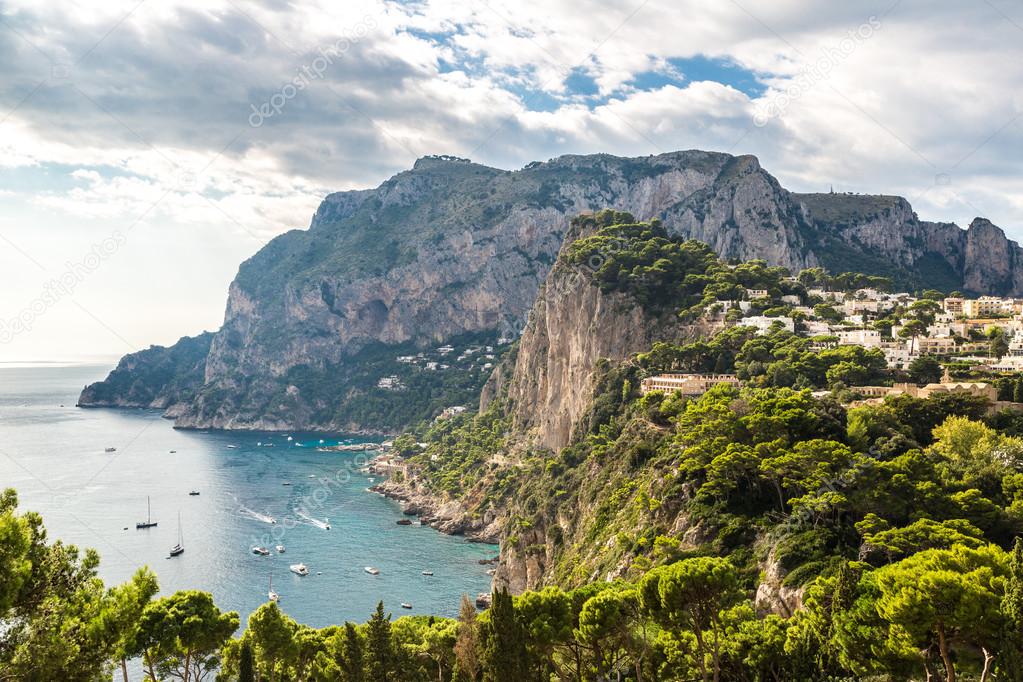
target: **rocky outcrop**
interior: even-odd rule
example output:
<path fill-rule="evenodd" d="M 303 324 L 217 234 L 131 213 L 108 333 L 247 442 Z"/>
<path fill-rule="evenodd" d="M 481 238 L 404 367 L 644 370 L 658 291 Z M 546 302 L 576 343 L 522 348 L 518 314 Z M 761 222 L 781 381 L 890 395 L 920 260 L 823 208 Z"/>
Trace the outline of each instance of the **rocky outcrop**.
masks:
<path fill-rule="evenodd" d="M 165 409 L 168 417 L 185 409 L 203 383 L 205 365 L 213 334 L 207 332 L 195 337 L 184 337 L 170 347 L 156 346 L 124 356 L 105 381 L 86 386 L 78 399 L 78 407 L 124 407 Z"/>
<path fill-rule="evenodd" d="M 1015 242 L 1008 240 L 1002 229 L 992 224 L 989 220 L 978 218 L 971 223 L 964 236 L 959 238 L 965 243 L 962 249 L 963 259 L 963 287 L 967 290 L 976 292 L 1003 291 L 1016 293 L 1023 290 L 1023 251 Z"/>
<path fill-rule="evenodd" d="M 559 251 L 570 216 L 607 207 L 631 212 L 640 220 L 660 218 L 671 233 L 705 241 L 725 258 L 761 258 L 793 269 L 814 266 L 892 276 L 901 284 L 988 293 L 1023 294 L 1023 253 L 994 225 L 979 219 L 966 231 L 954 225 L 919 221 L 906 201 L 895 197 L 789 193 L 752 157 L 697 151 L 683 151 L 647 157 L 565 156 L 510 172 L 448 157 L 427 157 L 375 189 L 333 193 L 319 207 L 308 230 L 293 230 L 276 238 L 242 265 L 230 288 L 223 327 L 213 336 L 205 362 L 181 370 L 189 375 L 167 383 L 182 387 L 169 403 L 179 426 L 196 428 L 375 430 L 374 412 L 359 408 L 363 395 L 353 395 L 351 369 L 366 348 L 403 344 L 422 347 L 462 334 L 519 328 Z M 134 404 L 142 400 L 132 382 L 112 377 L 84 393 L 81 404 Z M 570 414 L 552 415 L 551 434 L 563 432 Z M 551 367 L 551 391 L 562 381 L 559 368 Z M 196 367 L 203 371 L 201 387 L 193 380 Z"/>
<path fill-rule="evenodd" d="M 761 578 L 756 590 L 754 598 L 755 607 L 760 614 L 774 614 L 786 617 L 790 617 L 803 606 L 804 588 L 784 585 L 785 572 L 776 558 L 774 550 L 769 548 L 767 558 L 762 567 Z"/>
<path fill-rule="evenodd" d="M 463 502 L 453 499 L 446 499 L 421 486 L 418 480 L 414 479 L 409 481 L 388 480 L 372 486 L 370 490 L 401 503 L 403 514 L 418 517 L 420 522 L 448 534 L 465 536 L 469 541 L 497 544 L 499 540 L 501 527 L 503 520 L 493 511 L 475 518 L 467 511 Z"/>

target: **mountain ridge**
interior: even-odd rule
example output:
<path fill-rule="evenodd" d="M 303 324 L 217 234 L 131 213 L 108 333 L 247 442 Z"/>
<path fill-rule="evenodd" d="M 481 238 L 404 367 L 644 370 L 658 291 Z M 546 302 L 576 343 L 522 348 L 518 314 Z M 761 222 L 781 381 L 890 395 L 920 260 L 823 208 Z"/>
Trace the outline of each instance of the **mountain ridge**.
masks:
<path fill-rule="evenodd" d="M 386 403 L 402 397 L 374 393 L 372 386 L 349 390 L 344 384 L 354 356 L 407 344 L 423 349 L 461 334 L 520 330 L 561 245 L 571 215 L 612 207 L 632 213 L 639 220 L 660 219 L 671 234 L 705 241 L 724 258 L 742 260 L 757 258 L 795 270 L 817 266 L 891 276 L 905 286 L 956 289 L 986 293 L 1023 294 L 1023 251 L 989 220 L 977 219 L 965 230 L 953 224 L 920 221 L 904 198 L 837 194 L 795 194 L 788 191 L 752 157 L 690 150 L 636 158 L 607 155 L 567 155 L 511 172 L 452 157 L 425 157 L 375 188 L 332 193 L 319 205 L 308 230 L 291 230 L 275 238 L 243 264 L 230 287 L 224 324 L 212 337 L 200 386 L 191 397 L 180 391 L 167 392 L 157 376 L 143 393 L 167 408 L 179 427 L 193 428 L 292 429 L 398 431 L 407 423 L 355 415 L 352 405 L 368 396 Z M 136 404 L 132 395 L 118 395 L 109 381 L 85 389 L 79 404 Z M 333 394 L 322 387 L 337 384 Z"/>

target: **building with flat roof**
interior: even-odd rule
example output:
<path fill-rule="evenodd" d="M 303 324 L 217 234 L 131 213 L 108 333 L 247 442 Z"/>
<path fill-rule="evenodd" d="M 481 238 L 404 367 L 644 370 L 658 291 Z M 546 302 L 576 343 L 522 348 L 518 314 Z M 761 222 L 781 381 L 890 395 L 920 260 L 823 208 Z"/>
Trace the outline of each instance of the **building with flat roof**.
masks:
<path fill-rule="evenodd" d="M 712 387 L 719 384 L 726 384 L 734 386 L 738 386 L 740 382 L 736 376 L 731 374 L 661 374 L 644 379 L 641 384 L 641 393 L 645 395 L 652 391 L 661 391 L 666 393 L 679 392 L 685 395 L 701 395 L 706 392 Z"/>

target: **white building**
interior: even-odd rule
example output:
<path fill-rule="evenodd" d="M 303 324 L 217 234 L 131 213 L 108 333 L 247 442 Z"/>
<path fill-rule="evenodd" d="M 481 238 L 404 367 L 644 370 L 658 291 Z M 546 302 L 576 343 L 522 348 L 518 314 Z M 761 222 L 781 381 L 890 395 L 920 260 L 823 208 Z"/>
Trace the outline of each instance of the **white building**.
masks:
<path fill-rule="evenodd" d="M 889 369 L 906 369 L 909 365 L 919 354 L 909 352 L 908 345 L 896 344 L 889 344 L 882 348 L 882 352 L 884 353 L 887 365 Z"/>
<path fill-rule="evenodd" d="M 791 332 L 795 332 L 795 324 L 793 319 L 789 317 L 770 317 L 762 316 L 752 316 L 741 319 L 740 325 L 753 327 L 757 329 L 759 334 L 764 334 L 770 331 L 775 325 L 779 325 L 783 328 Z"/>
<path fill-rule="evenodd" d="M 826 301 L 841 302 L 845 299 L 846 294 L 844 292 L 836 291 L 830 291 L 819 288 L 812 288 L 807 291 L 812 296 L 820 297 Z"/>
<path fill-rule="evenodd" d="M 842 307 L 843 312 L 847 315 L 852 315 L 866 313 L 877 313 L 880 308 L 880 302 L 876 300 L 864 300 L 848 299 L 843 302 Z"/>
<path fill-rule="evenodd" d="M 827 335 L 831 333 L 831 326 L 826 322 L 819 320 L 804 320 L 802 325 L 807 335 L 812 336 Z"/>
<path fill-rule="evenodd" d="M 377 388 L 388 390 L 400 390 L 404 387 L 397 376 L 392 375 L 387 377 L 381 377 L 378 381 Z"/>
<path fill-rule="evenodd" d="M 853 329 L 851 330 L 840 330 L 836 332 L 841 344 L 846 345 L 858 345 L 870 348 L 877 348 L 881 347 L 881 332 L 874 329 Z"/>

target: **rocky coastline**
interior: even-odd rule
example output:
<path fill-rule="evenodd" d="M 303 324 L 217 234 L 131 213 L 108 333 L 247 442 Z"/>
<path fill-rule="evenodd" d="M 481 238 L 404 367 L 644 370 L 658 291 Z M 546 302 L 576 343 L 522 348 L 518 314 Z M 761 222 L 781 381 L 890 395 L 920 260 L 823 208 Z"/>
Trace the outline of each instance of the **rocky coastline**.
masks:
<path fill-rule="evenodd" d="M 497 516 L 486 516 L 482 518 L 473 518 L 457 500 L 443 498 L 424 489 L 415 478 L 409 481 L 397 481 L 390 478 L 370 487 L 371 491 L 399 502 L 404 515 L 417 517 L 421 523 L 446 534 L 464 536 L 468 541 L 491 544 L 499 544 L 500 526 Z"/>

